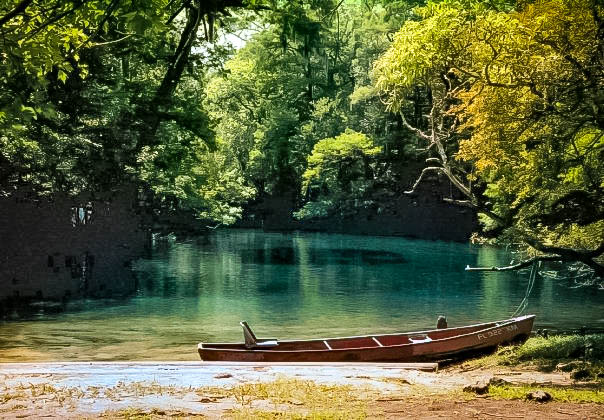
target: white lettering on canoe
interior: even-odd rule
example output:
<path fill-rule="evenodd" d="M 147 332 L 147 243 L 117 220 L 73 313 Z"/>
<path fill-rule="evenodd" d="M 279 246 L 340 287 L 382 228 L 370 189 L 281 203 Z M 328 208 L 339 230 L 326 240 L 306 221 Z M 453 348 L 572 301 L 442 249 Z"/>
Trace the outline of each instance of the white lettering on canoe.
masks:
<path fill-rule="evenodd" d="M 477 336 L 479 340 L 483 340 L 500 335 L 506 332 L 512 332 L 518 330 L 518 327 L 515 323 L 511 325 L 499 328 L 482 333 L 478 333 Z"/>

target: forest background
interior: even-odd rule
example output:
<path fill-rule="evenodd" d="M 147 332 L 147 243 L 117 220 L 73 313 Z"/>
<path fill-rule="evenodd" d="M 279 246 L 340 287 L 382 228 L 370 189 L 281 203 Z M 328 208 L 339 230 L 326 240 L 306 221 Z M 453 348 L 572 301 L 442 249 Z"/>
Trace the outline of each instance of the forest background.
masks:
<path fill-rule="evenodd" d="M 130 183 L 145 191 L 155 212 L 187 211 L 216 224 L 233 224 L 252 201 L 267 196 L 291 196 L 296 208 L 295 218 L 308 219 L 342 215 L 397 195 L 415 195 L 423 178 L 440 174 L 457 190 L 443 200 L 475 210 L 482 220 L 481 236 L 521 245 L 526 258 L 510 268 L 521 268 L 537 260 L 580 262 L 601 279 L 604 275 L 604 9 L 597 0 L 492 1 L 244 0 L 3 0 L 0 11 L 0 191 L 6 198 L 26 189 L 36 196 L 108 191 Z"/>

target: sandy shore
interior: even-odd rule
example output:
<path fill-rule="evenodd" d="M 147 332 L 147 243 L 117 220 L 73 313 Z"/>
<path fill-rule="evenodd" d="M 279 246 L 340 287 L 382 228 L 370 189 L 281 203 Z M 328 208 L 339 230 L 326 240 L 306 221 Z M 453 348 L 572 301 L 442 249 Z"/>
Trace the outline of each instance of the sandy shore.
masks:
<path fill-rule="evenodd" d="M 334 394 L 335 401 L 350 399 L 359 402 L 354 408 L 361 416 L 387 418 L 536 418 L 604 418 L 603 405 L 553 402 L 544 404 L 522 401 L 496 400 L 461 392 L 466 385 L 495 378 L 513 384 L 569 386 L 573 384 L 567 372 L 547 373 L 506 368 L 466 370 L 456 367 L 432 371 L 430 366 L 416 366 L 424 370 L 410 369 L 406 364 L 285 364 L 176 362 L 56 363 L 0 363 L 0 418 L 61 418 L 128 417 L 121 409 L 133 415 L 147 415 L 151 418 L 204 416 L 209 418 L 252 417 L 260 411 L 298 412 L 304 414 L 308 408 L 306 402 L 284 400 L 277 404 L 257 394 L 236 394 L 248 384 L 280 382 L 290 387 L 299 387 L 308 383 L 320 384 L 326 392 L 345 390 L 344 394 Z M 347 405 L 336 409 L 346 419 Z"/>

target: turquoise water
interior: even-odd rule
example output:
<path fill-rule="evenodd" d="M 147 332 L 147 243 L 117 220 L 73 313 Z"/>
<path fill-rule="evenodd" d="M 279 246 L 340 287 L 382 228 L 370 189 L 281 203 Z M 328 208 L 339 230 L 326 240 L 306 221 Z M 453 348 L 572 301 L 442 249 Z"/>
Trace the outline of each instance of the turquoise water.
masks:
<path fill-rule="evenodd" d="M 0 323 L 0 361 L 65 360 L 197 360 L 196 345 L 199 341 L 242 341 L 239 320 L 247 320 L 259 336 L 286 338 L 307 338 L 403 331 L 434 327 L 438 315 L 445 314 L 451 326 L 505 318 L 511 316 L 525 296 L 529 271 L 516 273 L 464 272 L 465 265 L 489 266 L 509 263 L 510 255 L 503 250 L 466 244 L 396 238 L 307 233 L 279 234 L 248 230 L 219 230 L 209 237 L 176 243 L 155 249 L 150 257 L 136 261 L 133 269 L 137 280 L 132 296 L 120 299 L 87 300 L 69 303 L 66 313 L 43 315 L 31 320 Z M 604 327 L 604 291 L 589 289 L 570 289 L 566 281 L 537 278 L 525 313 L 537 313 L 536 327 L 573 328 L 581 326 Z"/>

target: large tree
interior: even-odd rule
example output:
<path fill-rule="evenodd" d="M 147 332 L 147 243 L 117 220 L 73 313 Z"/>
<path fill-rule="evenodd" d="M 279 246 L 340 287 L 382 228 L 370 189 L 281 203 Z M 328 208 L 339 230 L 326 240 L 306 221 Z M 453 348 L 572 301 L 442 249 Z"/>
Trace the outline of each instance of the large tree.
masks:
<path fill-rule="evenodd" d="M 591 0 L 549 0 L 507 11 L 474 1 L 464 6 L 455 2 L 432 4 L 420 10 L 422 21 L 406 23 L 396 36 L 393 45 L 376 66 L 377 83 L 390 109 L 404 116 L 410 112 L 413 105 L 409 99 L 414 88 L 420 86 L 430 93 L 430 101 L 423 127 L 405 119 L 406 125 L 425 141 L 433 154 L 422 175 L 434 171 L 445 173 L 466 197 L 464 202 L 488 217 L 490 227 L 498 233 L 504 232 L 545 254 L 537 257 L 586 263 L 600 276 L 604 276 L 604 267 L 598 259 L 604 251 L 604 131 L 602 108 L 604 97 L 604 25 L 601 5 Z"/>
<path fill-rule="evenodd" d="M 0 181 L 5 192 L 23 185 L 33 186 L 38 192 L 65 191 L 75 193 L 83 190 L 106 189 L 125 181 L 141 181 L 162 197 L 199 209 L 204 216 L 211 215 L 219 220 L 232 221 L 233 210 L 225 203 L 249 199 L 249 192 L 227 166 L 219 169 L 224 156 L 217 155 L 213 134 L 202 106 L 204 71 L 220 65 L 227 52 L 222 44 L 215 44 L 219 28 L 226 31 L 234 20 L 231 13 L 249 9 L 263 11 L 278 20 L 296 8 L 331 7 L 332 2 L 287 2 L 216 0 L 130 2 L 121 0 L 97 0 L 49 1 L 6 1 L 0 9 L 0 65 L 3 71 L 0 77 L 0 123 L 2 130 L 0 137 Z M 218 213 L 218 208 L 226 208 L 224 220 Z M 229 185 L 228 192 L 220 185 L 221 181 Z"/>
<path fill-rule="evenodd" d="M 283 21 L 268 20 L 225 65 L 225 71 L 212 75 L 208 84 L 206 106 L 216 124 L 217 136 L 246 180 L 260 193 L 273 194 L 292 193 L 301 196 L 301 205 L 309 196 L 303 177 L 315 144 L 323 139 L 337 137 L 348 128 L 369 135 L 383 150 L 374 175 L 384 184 L 399 176 L 410 156 L 409 135 L 398 117 L 387 112 L 372 86 L 369 75 L 372 64 L 390 45 L 389 36 L 398 28 L 410 9 L 409 2 L 395 2 L 385 7 L 378 2 L 340 2 L 332 8 L 303 11 L 296 15 L 286 15 Z M 347 200 L 342 193 L 324 198 L 334 203 L 334 208 L 348 205 L 356 200 Z M 312 216 L 312 211 L 298 214 Z M 284 28 L 289 37 L 284 40 Z"/>

